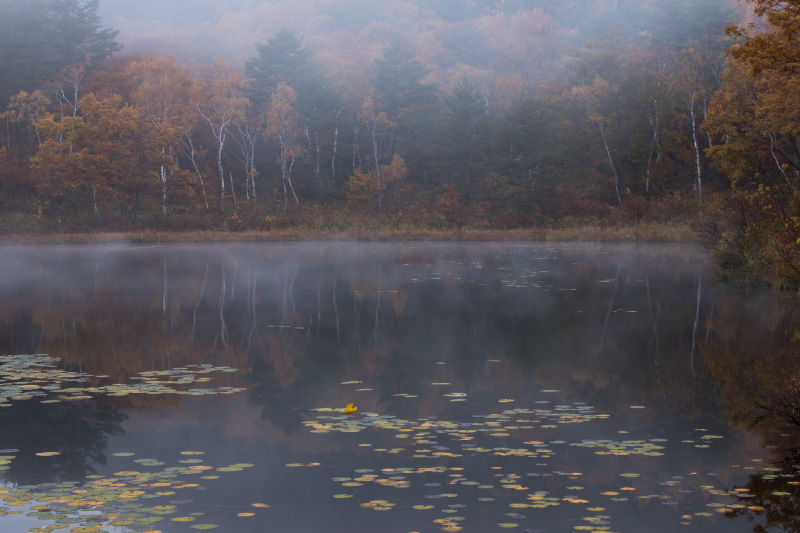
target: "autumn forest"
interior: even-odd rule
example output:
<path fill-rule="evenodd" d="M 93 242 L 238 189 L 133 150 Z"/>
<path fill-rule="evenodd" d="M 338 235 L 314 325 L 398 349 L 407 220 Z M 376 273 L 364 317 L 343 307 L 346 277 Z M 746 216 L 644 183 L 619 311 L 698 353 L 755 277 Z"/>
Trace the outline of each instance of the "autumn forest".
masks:
<path fill-rule="evenodd" d="M 0 231 L 7 234 L 151 229 L 161 231 L 266 231 L 298 226 L 313 231 L 346 231 L 352 228 L 508 229 L 582 224 L 689 223 L 715 249 L 716 262 L 737 279 L 767 279 L 782 287 L 800 284 L 800 1 L 672 0 L 665 2 L 536 0 L 287 2 L 196 2 L 189 11 L 147 0 L 133 4 L 107 0 L 0 0 Z"/>

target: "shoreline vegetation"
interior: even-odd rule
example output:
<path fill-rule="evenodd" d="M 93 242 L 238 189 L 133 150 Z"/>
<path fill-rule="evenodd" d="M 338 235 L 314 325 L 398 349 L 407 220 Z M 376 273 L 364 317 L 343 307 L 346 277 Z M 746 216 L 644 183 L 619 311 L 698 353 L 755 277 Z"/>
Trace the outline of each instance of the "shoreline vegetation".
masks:
<path fill-rule="evenodd" d="M 122 49 L 117 30 L 102 28 L 98 1 L 47 0 L 0 7 L 0 36 L 8 36 L 9 52 L 0 56 L 0 234 L 0 242 L 164 242 L 330 240 L 477 240 L 697 242 L 711 248 L 713 260 L 726 279 L 800 290 L 800 0 L 705 0 L 645 1 L 635 9 L 599 6 L 588 9 L 578 3 L 477 1 L 456 13 L 447 2 L 403 1 L 400 17 L 396 2 L 374 0 L 369 11 L 357 6 L 308 11 L 327 21 L 312 37 L 283 16 L 255 16 L 255 27 L 233 32 L 240 44 L 237 58 L 199 53 L 177 59 L 168 45 L 145 50 Z M 264 27 L 264 18 L 275 18 L 276 27 Z"/>
<path fill-rule="evenodd" d="M 595 224 L 577 224 L 571 227 L 549 228 L 544 227 L 502 230 L 470 229 L 439 229 L 417 228 L 395 229 L 356 228 L 344 231 L 311 229 L 301 227 L 266 231 L 202 231 L 172 232 L 146 230 L 126 232 L 92 232 L 74 233 L 10 234 L 0 235 L 0 245 L 17 244 L 90 244 L 137 243 L 189 243 L 240 242 L 244 243 L 323 240 L 408 241 L 507 241 L 555 242 L 559 241 L 612 242 L 688 243 L 698 244 L 702 241 L 698 232 L 687 223 L 667 223 L 641 222 L 611 226 Z"/>

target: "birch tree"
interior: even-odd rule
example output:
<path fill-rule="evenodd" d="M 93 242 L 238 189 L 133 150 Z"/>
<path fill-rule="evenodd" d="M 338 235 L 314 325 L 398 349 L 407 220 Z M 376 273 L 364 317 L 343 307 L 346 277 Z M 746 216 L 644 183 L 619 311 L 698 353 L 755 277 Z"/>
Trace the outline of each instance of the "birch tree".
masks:
<path fill-rule="evenodd" d="M 224 210 L 225 194 L 225 173 L 223 163 L 223 157 L 226 141 L 233 123 L 239 113 L 241 108 L 248 103 L 248 99 L 243 96 L 244 82 L 241 76 L 224 60 L 216 59 L 202 82 L 202 96 L 196 107 L 199 114 L 208 124 L 216 143 L 216 153 L 217 173 L 220 185 L 220 212 Z M 231 193 L 235 202 L 235 193 L 232 189 Z M 231 188 L 233 188 L 233 181 L 231 176 Z"/>
<path fill-rule="evenodd" d="M 694 152 L 694 162 L 696 179 L 694 187 L 697 193 L 698 200 L 702 203 L 703 197 L 703 179 L 702 150 L 699 137 L 702 118 L 700 114 L 707 106 L 710 88 L 705 79 L 707 72 L 707 67 L 701 54 L 693 50 L 688 50 L 681 53 L 678 58 L 673 80 L 674 90 L 679 96 L 688 115 L 691 131 L 691 139 Z"/>
<path fill-rule="evenodd" d="M 51 101 L 42 90 L 38 89 L 31 93 L 23 91 L 12 97 L 8 109 L 4 115 L 12 123 L 20 123 L 31 127 L 35 133 L 38 149 L 41 150 L 43 139 L 42 134 L 37 126 L 37 121 L 45 115 L 51 106 Z"/>
<path fill-rule="evenodd" d="M 301 114 L 293 108 L 298 96 L 288 84 L 280 82 L 271 97 L 267 111 L 266 128 L 263 135 L 267 138 L 277 140 L 279 147 L 279 152 L 277 162 L 281 169 L 281 179 L 284 201 L 284 211 L 288 210 L 289 192 L 298 206 L 299 200 L 296 194 L 292 180 L 292 171 L 296 158 L 300 157 L 305 151 L 301 138 L 304 134 L 304 129 L 300 124 Z"/>
<path fill-rule="evenodd" d="M 131 63 L 126 70 L 126 75 L 134 81 L 132 101 L 139 111 L 141 118 L 147 121 L 152 128 L 160 134 L 164 144 L 161 148 L 162 156 L 174 161 L 175 157 L 174 150 L 184 117 L 191 105 L 188 99 L 192 94 L 193 81 L 188 71 L 179 67 L 173 59 L 160 56 L 146 56 Z M 167 215 L 167 194 L 168 166 L 161 163 L 159 170 L 161 189 L 162 214 Z"/>
<path fill-rule="evenodd" d="M 259 174 L 255 166 L 256 150 L 259 139 L 263 137 L 267 124 L 267 115 L 261 105 L 251 102 L 247 105 L 241 106 L 234 122 L 233 137 L 240 149 L 239 158 L 244 165 L 246 198 L 254 200 L 252 205 L 256 205 L 257 197 L 255 179 Z"/>
<path fill-rule="evenodd" d="M 358 116 L 358 121 L 365 126 L 369 134 L 373 151 L 373 157 L 374 171 L 376 182 L 377 194 L 378 212 L 382 210 L 383 203 L 382 198 L 383 186 L 380 161 L 380 143 L 383 137 L 389 129 L 396 126 L 389 118 L 385 112 L 379 110 L 375 102 L 371 97 L 367 97 L 364 102 Z"/>
<path fill-rule="evenodd" d="M 610 94 L 617 89 L 606 80 L 597 77 L 591 85 L 571 88 L 571 98 L 585 109 L 585 118 L 600 135 L 610 171 L 614 179 L 614 187 L 618 204 L 622 205 L 622 193 L 624 186 L 609 144 L 609 127 L 610 117 L 603 110 L 603 104 L 609 100 Z"/>

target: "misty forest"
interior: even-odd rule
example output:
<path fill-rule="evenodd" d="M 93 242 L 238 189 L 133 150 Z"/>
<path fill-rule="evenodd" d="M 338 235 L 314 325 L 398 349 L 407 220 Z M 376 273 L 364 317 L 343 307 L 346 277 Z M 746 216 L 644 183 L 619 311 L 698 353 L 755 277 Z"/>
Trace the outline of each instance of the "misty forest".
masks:
<path fill-rule="evenodd" d="M 172 2 L 104 0 L 3 0 L 0 4 L 0 145 L 0 226 L 8 233 L 150 229 L 164 231 L 305 228 L 310 232 L 359 228 L 506 229 L 591 223 L 607 224 L 688 222 L 715 246 L 717 261 L 737 278 L 766 279 L 783 286 L 800 284 L 797 185 L 800 181 L 799 3 L 766 0 L 576 1 L 276 1 Z"/>
<path fill-rule="evenodd" d="M 192 533 L 198 529 L 235 533 L 483 533 L 509 530 L 530 533 L 800 533 L 800 43 L 800 0 L 0 0 L 0 530 L 4 533 Z"/>

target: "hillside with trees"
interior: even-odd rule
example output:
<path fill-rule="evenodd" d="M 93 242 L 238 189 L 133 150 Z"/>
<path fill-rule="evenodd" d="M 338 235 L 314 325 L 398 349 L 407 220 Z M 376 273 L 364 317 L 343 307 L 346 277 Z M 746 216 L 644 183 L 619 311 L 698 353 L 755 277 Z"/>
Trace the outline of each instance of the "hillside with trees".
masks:
<path fill-rule="evenodd" d="M 573 225 L 690 221 L 716 244 L 718 262 L 737 275 L 789 286 L 800 285 L 800 225 L 797 186 L 800 181 L 800 2 L 759 0 L 545 2 L 541 0 L 290 2 L 198 2 L 191 14 L 147 0 L 134 4 L 97 0 L 0 0 L 0 228 L 5 233 L 154 229 L 163 231 L 381 228 L 502 229 Z M 121 31 L 105 29 L 103 12 Z"/>

